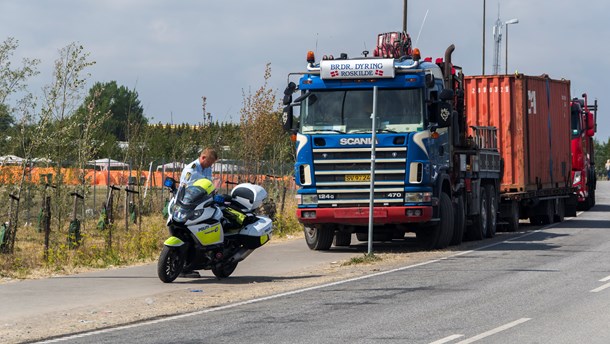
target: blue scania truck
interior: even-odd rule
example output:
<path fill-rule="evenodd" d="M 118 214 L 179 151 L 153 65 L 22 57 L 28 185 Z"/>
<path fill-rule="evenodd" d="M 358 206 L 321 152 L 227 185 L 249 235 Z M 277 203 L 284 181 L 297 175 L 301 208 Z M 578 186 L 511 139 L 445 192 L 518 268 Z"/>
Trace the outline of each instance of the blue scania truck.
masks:
<path fill-rule="evenodd" d="M 361 57 L 351 58 L 344 54 L 337 57 L 325 56 L 317 63 L 313 52 L 307 53 L 307 72 L 290 73 L 284 97 L 283 127 L 293 135 L 296 147 L 295 180 L 299 188 L 297 216 L 304 228 L 306 242 L 311 250 L 327 250 L 332 246 L 349 246 L 354 232 L 359 240 L 368 241 L 370 193 L 373 188 L 373 240 L 390 240 L 404 237 L 406 232 L 413 232 L 425 249 L 438 249 L 462 242 L 463 238 L 480 239 L 495 235 L 501 161 L 497 146 L 496 129 L 492 127 L 477 127 L 467 130 L 464 115 L 463 75 L 460 68 L 451 63 L 454 46 L 447 48 L 444 58 L 422 60 L 418 49 L 412 49 L 408 35 L 400 32 L 379 34 L 373 57 L 365 50 Z M 298 84 L 289 80 L 294 75 L 300 76 Z"/>

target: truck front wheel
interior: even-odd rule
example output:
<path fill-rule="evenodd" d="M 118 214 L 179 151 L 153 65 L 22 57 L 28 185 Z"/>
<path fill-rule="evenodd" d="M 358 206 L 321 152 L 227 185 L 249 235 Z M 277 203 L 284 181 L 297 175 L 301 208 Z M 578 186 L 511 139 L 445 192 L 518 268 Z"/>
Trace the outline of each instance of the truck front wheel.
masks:
<path fill-rule="evenodd" d="M 439 214 L 440 222 L 431 227 L 419 229 L 416 233 L 416 237 L 423 248 L 428 250 L 433 249 L 442 249 L 448 246 L 453 236 L 454 226 L 453 205 L 449 196 L 445 193 L 441 193 L 439 208 Z"/>
<path fill-rule="evenodd" d="M 311 250 L 328 250 L 331 246 L 333 242 L 334 236 L 334 229 L 327 225 L 305 225 L 304 228 L 304 234 L 306 242 L 308 246 Z"/>

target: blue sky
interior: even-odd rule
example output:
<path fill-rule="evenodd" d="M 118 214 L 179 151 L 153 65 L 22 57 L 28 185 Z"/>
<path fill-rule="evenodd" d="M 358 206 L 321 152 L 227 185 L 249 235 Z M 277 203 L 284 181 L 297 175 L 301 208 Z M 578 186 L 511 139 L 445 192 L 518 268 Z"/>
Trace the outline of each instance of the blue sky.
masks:
<path fill-rule="evenodd" d="M 59 49 L 72 42 L 81 43 L 97 65 L 90 68 L 90 84 L 115 80 L 122 85 L 137 90 L 146 115 L 154 122 L 197 123 L 202 120 L 202 96 L 207 97 L 207 110 L 218 121 L 238 121 L 244 93 L 262 86 L 265 65 L 271 62 L 272 74 L 270 85 L 280 95 L 286 83 L 287 73 L 304 71 L 306 51 L 315 50 L 317 55 L 346 53 L 358 57 L 365 48 L 373 51 L 376 33 L 400 30 L 402 26 L 403 0 L 354 1 L 350 0 L 287 2 L 265 0 L 253 1 L 157 0 L 0 0 L 0 40 L 15 37 L 20 45 L 15 57 L 39 58 L 41 74 L 30 82 L 30 90 L 41 98 L 41 87 L 51 82 L 53 61 L 57 58 Z M 610 2 L 606 0 L 571 1 L 567 0 L 503 0 L 500 7 L 502 21 L 518 17 L 520 23 L 511 25 L 509 31 L 509 70 L 531 75 L 547 74 L 556 79 L 570 79 L 573 97 L 587 92 L 592 99 L 599 99 L 598 139 L 607 141 L 610 134 L 610 116 L 603 115 L 610 106 L 604 102 L 610 73 L 610 48 L 605 37 L 610 37 Z M 482 68 L 482 0 L 463 0 L 413 1 L 409 2 L 408 30 L 424 56 L 441 57 L 448 45 L 455 44 L 454 62 L 462 66 L 466 74 L 479 75 Z M 498 0 L 486 0 L 486 73 L 492 73 L 493 45 L 492 27 L 498 15 Z M 500 64 L 504 72 L 504 40 Z"/>

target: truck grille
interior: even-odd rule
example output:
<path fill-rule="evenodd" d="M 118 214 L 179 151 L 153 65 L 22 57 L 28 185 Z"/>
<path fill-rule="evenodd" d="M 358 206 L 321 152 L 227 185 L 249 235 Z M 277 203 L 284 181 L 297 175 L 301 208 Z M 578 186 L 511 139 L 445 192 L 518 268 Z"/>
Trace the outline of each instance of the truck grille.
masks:
<path fill-rule="evenodd" d="M 314 169 L 318 198 L 318 206 L 323 207 L 341 207 L 368 206 L 370 193 L 371 157 L 371 148 L 346 148 L 342 149 L 330 148 L 319 148 L 313 150 L 314 164 Z M 375 165 L 375 186 L 374 193 L 375 203 L 383 205 L 404 204 L 404 189 L 406 173 L 406 165 L 407 147 L 377 147 Z"/>

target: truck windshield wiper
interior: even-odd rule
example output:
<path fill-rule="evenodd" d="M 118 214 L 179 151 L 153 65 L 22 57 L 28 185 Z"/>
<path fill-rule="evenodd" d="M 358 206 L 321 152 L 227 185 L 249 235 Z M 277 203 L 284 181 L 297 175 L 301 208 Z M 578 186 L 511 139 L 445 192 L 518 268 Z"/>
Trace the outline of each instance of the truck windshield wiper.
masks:
<path fill-rule="evenodd" d="M 393 133 L 397 133 L 397 131 L 388 129 L 383 128 L 385 129 L 377 129 L 377 132 L 382 132 Z"/>
<path fill-rule="evenodd" d="M 345 132 L 340 130 L 334 129 L 321 129 L 317 130 L 310 130 L 306 132 L 303 133 L 305 134 L 322 133 L 335 132 L 333 133 L 345 134 Z"/>

